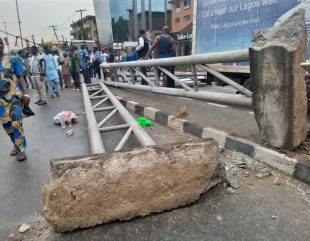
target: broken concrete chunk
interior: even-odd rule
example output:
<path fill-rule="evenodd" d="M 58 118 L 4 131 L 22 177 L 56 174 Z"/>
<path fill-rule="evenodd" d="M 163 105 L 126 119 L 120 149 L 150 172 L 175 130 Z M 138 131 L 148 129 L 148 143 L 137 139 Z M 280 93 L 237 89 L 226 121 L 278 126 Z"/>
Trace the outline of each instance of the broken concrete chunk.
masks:
<path fill-rule="evenodd" d="M 305 72 L 300 65 L 306 59 L 307 45 L 305 14 L 304 9 L 300 9 L 280 25 L 278 27 L 262 31 L 258 34 L 250 51 L 251 75 L 254 84 L 253 101 L 253 106 L 256 120 L 262 135 L 269 145 L 278 148 L 292 149 L 297 147 L 306 139 L 307 131 L 307 99 L 306 86 L 304 78 Z"/>
<path fill-rule="evenodd" d="M 52 171 L 48 181 L 43 188 L 42 203 L 42 214 L 57 232 L 71 231 L 76 229 L 89 227 L 117 220 L 128 220 L 138 216 L 144 216 L 154 213 L 172 209 L 189 204 L 195 201 L 206 191 L 220 180 L 218 175 L 221 170 L 218 159 L 218 147 L 215 141 L 207 140 L 205 142 L 191 143 L 180 145 L 168 145 L 161 147 L 151 147 L 125 152 L 120 152 L 63 160 L 52 161 Z"/>
<path fill-rule="evenodd" d="M 24 223 L 20 226 L 19 231 L 20 233 L 24 233 L 30 229 L 30 225 Z"/>

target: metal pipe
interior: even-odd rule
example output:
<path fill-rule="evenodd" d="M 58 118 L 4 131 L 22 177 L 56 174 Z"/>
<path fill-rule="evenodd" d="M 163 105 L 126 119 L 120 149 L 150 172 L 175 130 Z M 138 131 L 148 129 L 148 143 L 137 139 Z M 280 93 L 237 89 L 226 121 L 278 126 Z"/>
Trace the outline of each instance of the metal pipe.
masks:
<path fill-rule="evenodd" d="M 100 122 L 98 125 L 99 128 L 101 128 L 110 118 L 114 116 L 115 113 L 116 115 L 117 109 L 118 108 L 115 109 L 111 112 L 102 120 Z"/>
<path fill-rule="evenodd" d="M 180 89 L 160 87 L 154 87 L 139 85 L 131 85 L 123 83 L 118 83 L 110 81 L 106 81 L 105 84 L 116 87 L 139 90 L 156 93 L 158 94 L 162 94 L 174 96 L 186 97 L 194 99 L 204 100 L 226 104 L 230 104 L 248 107 L 252 107 L 252 99 L 244 96 L 239 95 L 227 94 L 209 92 L 199 91 L 196 92 L 192 91 L 188 91 Z"/>
<path fill-rule="evenodd" d="M 212 75 L 226 83 L 231 86 L 238 90 L 242 93 L 249 97 L 252 97 L 252 92 L 241 85 L 240 85 L 234 81 L 229 78 L 218 72 L 213 70 L 207 66 L 203 65 L 200 65 L 204 68 Z"/>
<path fill-rule="evenodd" d="M 121 125 L 111 126 L 98 129 L 101 131 L 99 132 L 106 132 L 118 130 L 129 128 L 131 126 L 128 124 L 123 124 Z"/>
<path fill-rule="evenodd" d="M 113 63 L 105 63 L 101 64 L 101 68 L 109 68 L 132 67 L 138 67 L 161 66 L 171 66 L 191 64 L 206 64 L 227 63 L 240 62 L 249 60 L 249 49 L 241 49 L 243 50 L 238 50 L 221 52 L 204 54 L 177 57 L 167 58 L 156 59 L 144 60 L 125 62 Z"/>
<path fill-rule="evenodd" d="M 163 68 L 159 67 L 158 67 L 160 70 L 176 82 L 180 84 L 183 88 L 189 91 L 193 91 L 193 89 L 181 81 L 170 72 L 167 70 Z"/>
<path fill-rule="evenodd" d="M 192 70 L 193 78 L 194 90 L 197 92 L 199 90 L 198 85 L 197 70 L 196 65 L 193 65 L 191 66 Z"/>
<path fill-rule="evenodd" d="M 91 100 L 95 100 L 102 99 L 106 98 L 105 94 L 104 96 L 98 96 L 90 97 Z"/>
<path fill-rule="evenodd" d="M 116 108 L 115 106 L 109 106 L 107 107 L 97 108 L 93 109 L 95 113 L 96 112 L 105 111 L 112 110 Z"/>
<path fill-rule="evenodd" d="M 125 134 L 122 139 L 119 143 L 115 149 L 115 151 L 120 151 L 124 146 L 128 140 L 132 132 L 132 128 L 130 127 Z"/>
<path fill-rule="evenodd" d="M 149 80 L 147 76 L 145 76 L 142 72 L 135 68 L 133 68 L 138 74 L 139 76 L 140 74 L 140 78 L 141 77 L 150 85 L 154 87 L 155 87 L 154 83 L 150 80 Z"/>
<path fill-rule="evenodd" d="M 127 77 L 122 71 L 117 69 L 117 71 L 116 69 L 117 73 L 121 75 L 124 79 L 124 81 L 125 79 L 128 83 L 133 84 L 131 80 L 128 78 Z"/>
<path fill-rule="evenodd" d="M 129 113 L 125 108 L 119 101 L 112 93 L 103 83 L 99 83 L 106 95 L 108 95 L 110 100 L 113 105 L 117 107 L 119 113 L 123 118 L 132 128 L 135 135 L 143 147 L 156 145 L 156 144 L 146 132 L 137 124 L 135 120 Z M 128 85 L 130 84 L 126 84 L 124 85 Z M 136 85 L 132 85 L 130 86 L 134 86 Z M 153 88 L 155 87 L 151 87 L 149 88 Z"/>
<path fill-rule="evenodd" d="M 93 109 L 95 109 L 101 105 L 102 104 L 106 102 L 106 101 L 110 98 L 106 97 L 105 98 L 97 103 L 93 106 Z"/>
<path fill-rule="evenodd" d="M 96 120 L 91 102 L 89 98 L 89 94 L 86 86 L 83 82 L 82 84 L 83 96 L 85 109 L 87 121 L 88 123 L 88 131 L 90 143 L 91 153 L 93 154 L 104 153 L 106 152 L 103 143 L 99 129 Z"/>

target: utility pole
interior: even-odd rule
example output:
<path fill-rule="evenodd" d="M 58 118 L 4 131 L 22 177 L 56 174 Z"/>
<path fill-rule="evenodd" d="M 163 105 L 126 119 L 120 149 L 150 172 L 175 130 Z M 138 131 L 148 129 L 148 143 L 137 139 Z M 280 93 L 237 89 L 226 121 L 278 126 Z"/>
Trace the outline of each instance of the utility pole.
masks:
<path fill-rule="evenodd" d="M 58 26 L 54 25 L 52 25 L 48 27 L 53 28 L 54 33 L 58 42 L 59 44 L 60 42 L 57 35 L 56 30 L 57 30 L 56 27 Z"/>
<path fill-rule="evenodd" d="M 168 14 L 167 9 L 168 11 L 167 4 L 167 0 L 164 0 L 164 4 L 165 18 L 165 25 L 168 26 Z"/>
<path fill-rule="evenodd" d="M 19 30 L 20 34 L 21 44 L 22 48 L 24 48 L 23 43 L 22 33 L 21 28 L 21 23 L 19 13 L 18 3 L 17 0 L 15 0 L 17 13 L 19 26 Z"/>
<path fill-rule="evenodd" d="M 148 27 L 150 32 L 152 33 L 153 32 L 152 29 L 153 31 L 152 20 L 152 4 L 151 0 L 148 1 L 149 7 L 149 26 Z"/>
<path fill-rule="evenodd" d="M 141 0 L 141 5 L 142 19 L 142 26 L 141 24 L 142 29 L 146 31 L 146 20 L 145 5 L 145 1 L 143 0 Z"/>
<path fill-rule="evenodd" d="M 138 26 L 137 11 L 137 0 L 133 0 L 133 39 L 135 42 L 138 38 L 137 36 L 138 34 Z"/>
<path fill-rule="evenodd" d="M 85 40 L 84 37 L 84 30 L 82 20 L 83 16 L 83 12 L 88 11 L 85 9 L 80 9 L 75 11 L 80 13 L 80 21 L 82 33 L 81 36 L 82 34 L 82 40 L 84 41 Z"/>

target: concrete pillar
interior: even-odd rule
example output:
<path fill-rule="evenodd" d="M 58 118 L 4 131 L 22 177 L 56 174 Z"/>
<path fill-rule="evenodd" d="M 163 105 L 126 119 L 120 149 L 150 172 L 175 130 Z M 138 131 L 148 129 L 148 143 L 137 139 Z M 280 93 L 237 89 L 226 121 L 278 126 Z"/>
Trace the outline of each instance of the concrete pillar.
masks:
<path fill-rule="evenodd" d="M 307 47 L 306 25 L 305 20 L 305 13 L 304 9 L 300 9 L 281 24 L 278 27 L 258 32 L 253 46 L 250 50 L 250 54 L 251 76 L 254 82 L 253 105 L 255 116 L 257 122 L 263 138 L 270 145 L 277 148 L 292 149 L 297 147 L 306 139 L 307 131 L 307 98 L 306 87 L 304 77 L 305 72 L 300 65 L 306 59 Z"/>
<path fill-rule="evenodd" d="M 220 181 L 221 167 L 218 160 L 218 147 L 215 141 L 209 139 L 203 142 L 143 148 L 127 152 L 118 152 L 94 156 L 52 161 L 52 172 L 43 189 L 42 204 L 42 214 L 57 232 L 64 232 L 110 222 L 116 220 L 129 220 L 138 216 L 143 216 L 172 209 L 189 204 L 195 201 L 205 192 Z"/>
<path fill-rule="evenodd" d="M 145 6 L 145 0 L 141 0 L 141 9 L 142 19 L 142 23 L 141 25 L 142 29 L 146 31 L 146 21 Z"/>
<path fill-rule="evenodd" d="M 134 41 L 137 41 L 138 39 L 138 25 L 137 10 L 137 0 L 133 0 L 133 13 L 132 11 L 133 15 L 132 17 L 133 19 L 133 36 L 132 36 Z"/>
<path fill-rule="evenodd" d="M 152 19 L 153 21 L 152 16 L 152 4 L 151 0 L 148 1 L 149 9 L 149 24 L 148 28 L 151 33 L 153 32 L 153 26 Z"/>

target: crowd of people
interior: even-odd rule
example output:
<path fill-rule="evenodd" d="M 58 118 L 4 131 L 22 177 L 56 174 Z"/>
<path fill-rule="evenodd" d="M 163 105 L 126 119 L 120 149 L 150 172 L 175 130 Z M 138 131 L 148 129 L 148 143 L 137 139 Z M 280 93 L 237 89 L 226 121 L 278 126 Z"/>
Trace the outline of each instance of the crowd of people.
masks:
<path fill-rule="evenodd" d="M 115 51 L 112 49 L 100 49 L 95 47 L 90 51 L 84 43 L 79 50 L 75 45 L 67 50 L 63 51 L 60 56 L 58 49 L 52 49 L 45 45 L 41 53 L 37 46 L 32 46 L 29 54 L 22 50 L 15 52 L 4 54 L 4 43 L 0 37 L 0 123 L 13 143 L 14 147 L 10 154 L 12 156 L 16 156 L 19 161 L 26 160 L 26 140 L 23 129 L 22 120 L 23 118 L 34 115 L 29 106 L 30 101 L 29 90 L 30 87 L 37 90 L 38 100 L 34 103 L 41 106 L 48 104 L 48 96 L 52 99 L 56 97 L 60 97 L 61 90 L 65 88 L 72 88 L 72 79 L 75 91 L 80 91 L 81 79 L 81 72 L 82 72 L 84 83 L 91 84 L 91 77 L 101 79 L 102 75 L 107 79 L 107 71 L 99 67 L 101 63 L 143 60 L 150 58 L 163 58 L 174 57 L 176 48 L 174 39 L 170 35 L 168 27 L 164 27 L 161 34 L 156 37 L 152 45 L 147 37 L 144 30 L 139 30 L 139 39 L 138 44 L 129 54 L 124 51 Z M 174 81 L 163 73 L 163 87 L 174 87 Z M 147 78 L 147 68 L 141 66 L 140 71 Z M 175 67 L 163 67 L 172 73 Z M 149 84 L 142 77 L 141 84 L 144 85 Z"/>

